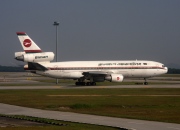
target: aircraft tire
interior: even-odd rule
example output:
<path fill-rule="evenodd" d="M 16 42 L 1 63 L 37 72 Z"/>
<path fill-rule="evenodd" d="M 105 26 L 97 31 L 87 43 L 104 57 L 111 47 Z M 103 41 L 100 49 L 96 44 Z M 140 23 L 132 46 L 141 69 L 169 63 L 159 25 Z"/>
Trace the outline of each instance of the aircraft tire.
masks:
<path fill-rule="evenodd" d="M 79 82 L 75 82 L 75 85 L 78 86 L 79 84 Z"/>
<path fill-rule="evenodd" d="M 144 82 L 144 85 L 148 85 L 148 82 Z"/>
<path fill-rule="evenodd" d="M 92 87 L 93 86 L 96 86 L 96 82 L 91 82 Z"/>
<path fill-rule="evenodd" d="M 86 86 L 84 85 L 89 86 L 96 86 L 96 82 L 86 82 L 88 83 L 82 82 L 76 82 L 75 85 L 78 86 Z"/>
<path fill-rule="evenodd" d="M 81 82 L 81 85 L 84 86 L 87 84 L 85 82 Z"/>
<path fill-rule="evenodd" d="M 87 81 L 86 86 L 90 86 L 90 82 L 88 82 Z"/>
<path fill-rule="evenodd" d="M 87 84 L 84 82 L 76 82 L 75 85 L 78 86 L 85 86 Z"/>

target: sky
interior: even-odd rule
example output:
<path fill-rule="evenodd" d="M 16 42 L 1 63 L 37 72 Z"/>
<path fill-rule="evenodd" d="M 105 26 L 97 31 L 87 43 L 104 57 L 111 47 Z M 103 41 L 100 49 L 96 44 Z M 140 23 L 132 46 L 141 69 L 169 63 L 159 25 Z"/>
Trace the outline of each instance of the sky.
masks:
<path fill-rule="evenodd" d="M 58 21 L 60 24 L 58 28 L 58 61 L 68 61 L 115 60 L 149 60 L 164 63 L 167 67 L 176 68 L 180 68 L 180 0 L 1 0 L 0 5 L 0 65 L 9 66 L 15 66 L 24 64 L 23 62 L 14 60 L 14 52 L 24 51 L 23 50 L 17 37 L 16 32 L 26 32 L 38 45 L 43 51 L 54 52 L 56 51 L 56 31 L 53 25 L 54 21 Z"/>

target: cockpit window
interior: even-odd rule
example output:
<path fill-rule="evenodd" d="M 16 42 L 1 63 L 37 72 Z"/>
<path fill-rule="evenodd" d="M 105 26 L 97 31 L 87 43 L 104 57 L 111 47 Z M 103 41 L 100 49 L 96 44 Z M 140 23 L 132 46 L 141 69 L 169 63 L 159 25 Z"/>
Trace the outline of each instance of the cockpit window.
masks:
<path fill-rule="evenodd" d="M 162 65 L 163 68 L 166 66 Z"/>
<path fill-rule="evenodd" d="M 142 64 L 147 65 L 147 63 L 144 63 Z"/>

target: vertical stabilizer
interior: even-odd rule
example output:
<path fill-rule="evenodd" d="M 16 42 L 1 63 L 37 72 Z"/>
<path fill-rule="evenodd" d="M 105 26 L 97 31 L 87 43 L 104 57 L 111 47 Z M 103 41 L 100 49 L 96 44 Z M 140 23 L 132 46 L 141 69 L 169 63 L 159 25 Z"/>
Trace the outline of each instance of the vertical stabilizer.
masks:
<path fill-rule="evenodd" d="M 42 51 L 30 37 L 24 32 L 17 32 L 18 37 L 25 52 L 28 53 L 35 53 L 42 52 Z"/>

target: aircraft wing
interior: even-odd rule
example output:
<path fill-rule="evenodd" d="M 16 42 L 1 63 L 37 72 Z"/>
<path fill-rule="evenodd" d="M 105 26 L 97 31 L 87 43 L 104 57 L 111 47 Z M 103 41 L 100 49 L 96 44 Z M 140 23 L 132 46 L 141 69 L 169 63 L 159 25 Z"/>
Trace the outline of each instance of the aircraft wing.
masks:
<path fill-rule="evenodd" d="M 28 62 L 28 69 L 33 70 L 45 71 L 49 69 L 45 67 L 38 63 L 30 62 Z"/>
<path fill-rule="evenodd" d="M 88 72 L 83 72 L 82 74 L 86 77 L 104 77 L 108 75 L 112 74 L 112 72 L 98 71 L 90 71 Z"/>
<path fill-rule="evenodd" d="M 107 72 L 97 71 L 90 71 L 88 72 L 83 72 L 83 75 L 88 75 L 86 74 L 93 75 L 98 75 L 96 74 L 101 75 L 107 75 L 108 73 Z"/>

